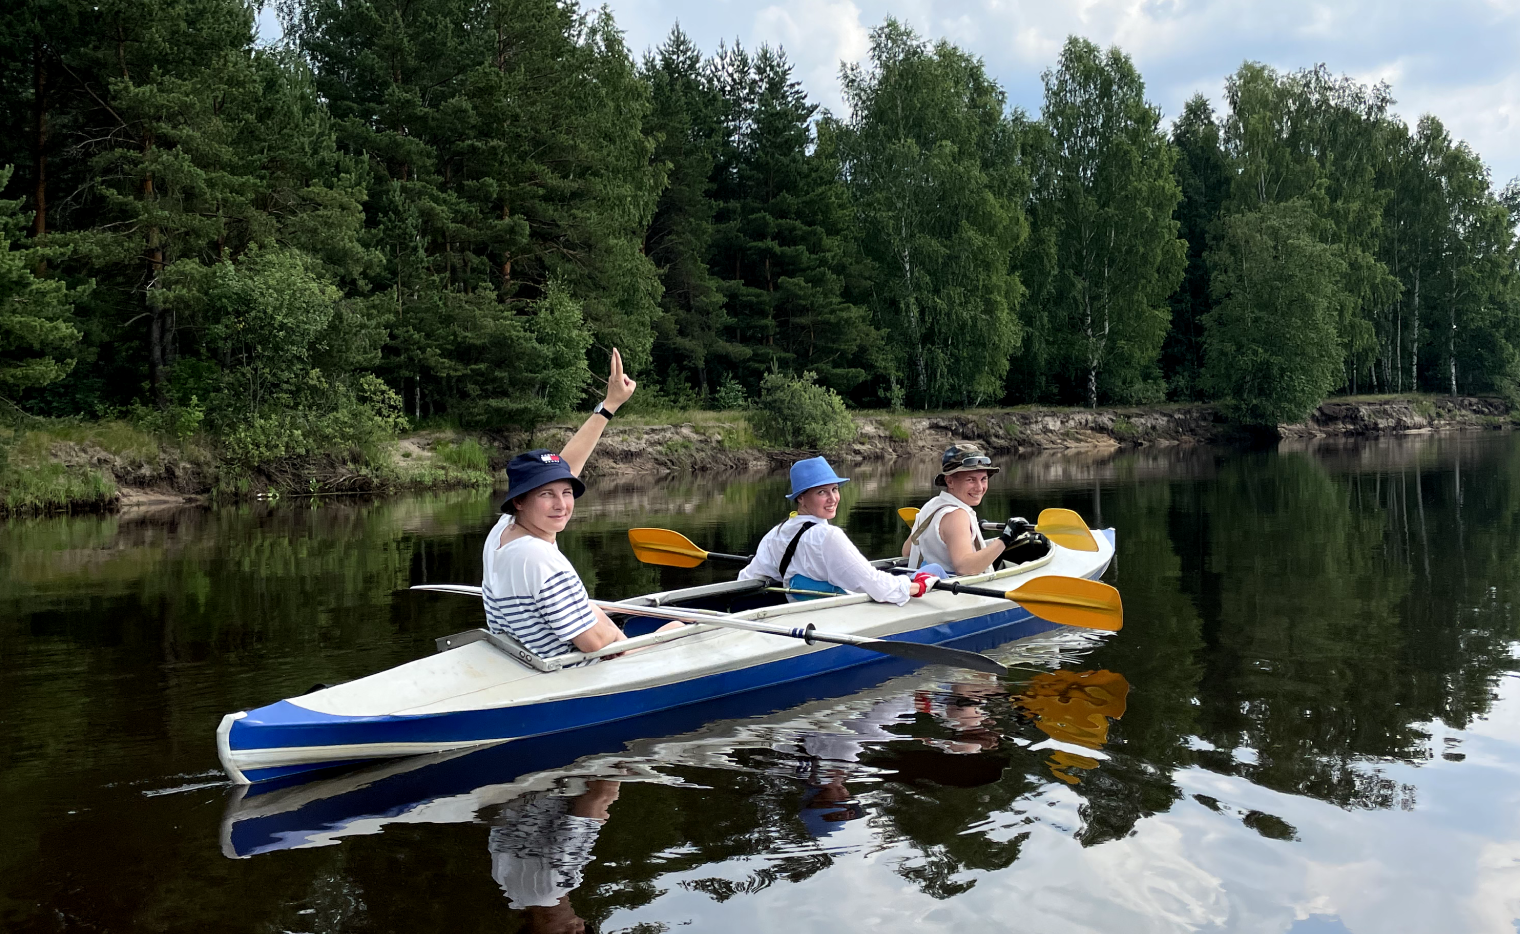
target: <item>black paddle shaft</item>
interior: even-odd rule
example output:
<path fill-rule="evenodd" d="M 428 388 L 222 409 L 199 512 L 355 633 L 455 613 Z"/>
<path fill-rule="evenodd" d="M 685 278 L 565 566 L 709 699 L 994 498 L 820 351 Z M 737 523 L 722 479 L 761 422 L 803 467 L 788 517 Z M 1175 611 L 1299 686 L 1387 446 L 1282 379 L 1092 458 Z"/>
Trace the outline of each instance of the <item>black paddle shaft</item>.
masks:
<path fill-rule="evenodd" d="M 802 638 L 809 643 L 820 642 L 851 646 L 885 654 L 924 664 L 939 664 L 971 669 L 1006 676 L 1008 668 L 989 657 L 978 653 L 935 645 L 874 639 L 846 638 L 833 638 L 809 628 Z"/>
<path fill-rule="evenodd" d="M 1003 599 L 1007 599 L 1007 591 L 990 588 L 942 581 L 936 585 L 936 590 L 947 590 L 953 594 L 966 594 Z"/>

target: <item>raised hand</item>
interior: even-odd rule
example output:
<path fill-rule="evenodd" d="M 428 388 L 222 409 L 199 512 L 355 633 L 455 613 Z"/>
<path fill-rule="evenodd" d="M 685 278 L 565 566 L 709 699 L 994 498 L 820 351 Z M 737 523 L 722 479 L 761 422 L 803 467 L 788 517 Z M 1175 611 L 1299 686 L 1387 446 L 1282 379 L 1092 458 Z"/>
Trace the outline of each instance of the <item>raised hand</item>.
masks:
<path fill-rule="evenodd" d="M 615 411 L 630 398 L 636 388 L 637 382 L 625 374 L 620 352 L 614 347 L 611 357 L 611 368 L 604 405 L 607 409 Z"/>

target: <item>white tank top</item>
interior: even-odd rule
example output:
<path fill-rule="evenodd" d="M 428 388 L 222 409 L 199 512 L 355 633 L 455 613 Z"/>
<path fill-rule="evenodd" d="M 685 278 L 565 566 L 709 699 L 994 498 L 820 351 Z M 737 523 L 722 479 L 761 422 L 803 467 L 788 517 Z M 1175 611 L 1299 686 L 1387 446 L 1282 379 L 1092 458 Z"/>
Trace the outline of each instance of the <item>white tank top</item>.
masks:
<path fill-rule="evenodd" d="M 914 532 L 918 537 L 910 550 L 907 562 L 908 568 L 917 568 L 929 563 L 938 564 L 950 573 L 954 573 L 948 548 L 940 534 L 940 524 L 946 517 L 960 511 L 969 517 L 977 550 L 985 547 L 985 540 L 982 535 L 978 516 L 973 508 L 946 491 L 941 491 L 935 498 L 928 501 L 920 511 L 914 526 Z M 927 528 L 920 529 L 925 523 L 929 523 Z"/>

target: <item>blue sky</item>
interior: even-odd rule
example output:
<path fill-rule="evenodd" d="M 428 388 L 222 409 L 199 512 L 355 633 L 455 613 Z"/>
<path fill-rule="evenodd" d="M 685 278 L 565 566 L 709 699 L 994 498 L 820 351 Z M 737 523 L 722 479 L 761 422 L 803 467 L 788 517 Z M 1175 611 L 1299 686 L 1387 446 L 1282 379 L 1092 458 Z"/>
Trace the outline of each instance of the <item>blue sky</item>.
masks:
<path fill-rule="evenodd" d="M 865 59 L 869 29 L 893 15 L 929 38 L 945 38 L 981 57 L 1015 103 L 1034 113 L 1039 108 L 1041 72 L 1050 67 L 1067 35 L 1080 34 L 1102 45 L 1118 44 L 1132 57 L 1147 82 L 1149 96 L 1170 118 L 1196 90 L 1219 102 L 1225 77 L 1248 58 L 1288 70 L 1320 63 L 1361 80 L 1390 82 L 1398 113 L 1411 123 L 1427 111 L 1440 117 L 1454 136 L 1468 140 L 1490 166 L 1496 187 L 1520 174 L 1520 0 L 1344 0 L 1332 4 L 1305 0 L 829 0 L 610 0 L 609 4 L 635 55 L 661 42 L 676 21 L 707 52 L 723 38 L 753 47 L 765 42 L 784 47 L 815 102 L 839 112 L 839 63 Z M 262 20 L 277 32 L 268 12 Z"/>

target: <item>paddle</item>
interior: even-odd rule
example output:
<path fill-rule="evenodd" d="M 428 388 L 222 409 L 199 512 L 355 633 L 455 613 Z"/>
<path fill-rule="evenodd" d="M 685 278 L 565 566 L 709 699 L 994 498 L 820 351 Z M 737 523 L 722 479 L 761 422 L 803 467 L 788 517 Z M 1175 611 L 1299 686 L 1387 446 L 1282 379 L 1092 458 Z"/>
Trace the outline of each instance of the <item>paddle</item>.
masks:
<path fill-rule="evenodd" d="M 702 549 L 681 534 L 670 530 L 654 528 L 636 528 L 628 530 L 629 539 L 636 556 L 642 563 L 683 568 L 695 568 L 709 558 L 739 563 L 748 563 L 754 557 L 711 552 Z"/>
<path fill-rule="evenodd" d="M 1040 513 L 1035 529 L 1055 543 L 1070 550 L 1093 552 L 1099 550 L 1096 542 L 1081 516 L 1072 510 L 1058 508 L 1047 508 Z M 920 510 L 914 507 L 903 507 L 896 510 L 901 519 L 911 527 L 915 522 Z M 999 523 L 982 522 L 983 530 L 999 530 L 1003 527 Z"/>
<path fill-rule="evenodd" d="M 811 644 L 820 642 L 855 647 L 925 664 L 941 664 L 1004 675 L 1007 671 L 1006 667 L 985 655 L 941 646 L 876 639 L 819 631 L 811 624 L 801 627 L 784 627 L 741 618 L 728 614 L 704 610 L 645 606 L 593 600 L 593 604 L 609 612 L 698 623 L 799 639 Z M 480 595 L 480 588 L 467 585 L 447 584 L 437 585 L 414 585 L 409 589 L 460 594 Z"/>
<path fill-rule="evenodd" d="M 951 581 L 941 581 L 935 588 L 955 593 L 1007 599 L 1015 602 L 1040 618 L 1063 625 L 1103 631 L 1117 631 L 1122 628 L 1123 620 L 1122 600 L 1117 589 L 1101 582 L 1072 577 L 1048 575 L 1033 579 L 1013 590 L 1004 591 L 995 588 L 961 584 Z"/>
<path fill-rule="evenodd" d="M 1006 667 L 985 655 L 936 645 L 886 640 L 820 631 L 811 624 L 799 627 L 778 626 L 718 612 L 668 607 L 653 608 L 636 605 L 594 600 L 590 601 L 605 611 L 707 624 L 800 639 L 810 644 L 819 642 L 856 647 L 925 664 L 942 664 L 1005 675 Z"/>
<path fill-rule="evenodd" d="M 1030 581 L 1016 590 L 1008 591 L 974 587 L 941 581 L 935 589 L 1010 599 L 1018 603 L 1040 618 L 1063 625 L 1106 631 L 1118 631 L 1122 626 L 1122 605 L 1117 590 L 1108 585 L 1083 579 L 1047 575 Z M 696 567 L 708 558 L 749 562 L 747 557 L 707 552 L 679 533 L 666 529 L 642 528 L 629 530 L 629 535 L 635 554 L 642 563 L 687 568 Z"/>

